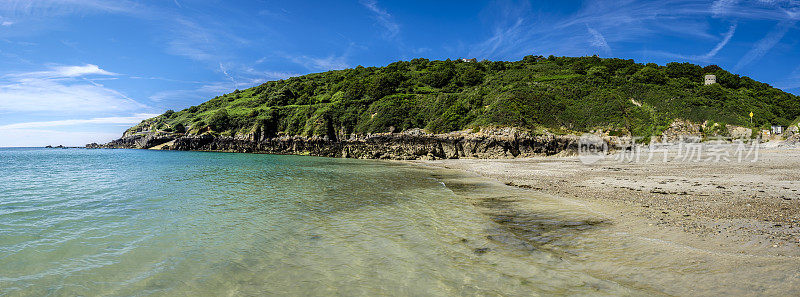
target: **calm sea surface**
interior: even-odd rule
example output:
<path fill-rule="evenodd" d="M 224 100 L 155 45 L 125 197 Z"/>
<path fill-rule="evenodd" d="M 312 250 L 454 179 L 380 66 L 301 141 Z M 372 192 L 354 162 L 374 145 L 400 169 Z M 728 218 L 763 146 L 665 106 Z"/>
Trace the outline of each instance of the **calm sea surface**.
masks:
<path fill-rule="evenodd" d="M 798 266 L 795 258 L 753 258 L 702 251 L 627 234 L 590 210 L 550 197 L 534 197 L 532 193 L 453 173 L 384 162 L 288 156 L 133 150 L 33 149 L 0 149 L 0 296 L 116 296 L 341 295 L 348 296 L 403 295 L 426 296 L 475 295 L 651 295 L 782 294 L 797 293 Z"/>

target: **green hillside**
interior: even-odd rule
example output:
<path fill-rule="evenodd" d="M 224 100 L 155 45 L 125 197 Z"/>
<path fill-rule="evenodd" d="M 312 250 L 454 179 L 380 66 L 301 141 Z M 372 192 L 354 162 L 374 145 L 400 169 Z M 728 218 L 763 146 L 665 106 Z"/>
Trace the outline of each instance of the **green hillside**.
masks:
<path fill-rule="evenodd" d="M 707 121 L 750 127 L 763 127 L 772 124 L 788 125 L 800 116 L 800 98 L 749 78 L 732 74 L 714 65 L 702 67 L 688 63 L 670 63 L 665 66 L 653 64 L 638 64 L 631 60 L 590 57 L 555 57 L 527 56 L 521 61 L 512 62 L 490 61 L 475 62 L 414 60 L 397 62 L 384 67 L 366 67 L 312 74 L 263 84 L 256 87 L 216 97 L 200 105 L 176 112 L 170 111 L 131 128 L 127 133 L 158 130 L 191 134 L 212 133 L 223 135 L 246 133 L 257 129 L 273 135 L 329 136 L 374 133 L 420 128 L 436 133 L 483 126 L 510 126 L 562 133 L 584 132 L 600 128 L 618 135 L 631 134 L 638 136 L 659 135 L 675 118 L 699 122 Z M 703 86 L 703 77 L 707 74 L 715 74 L 719 84 Z M 749 115 L 750 111 L 756 115 L 751 126 Z"/>

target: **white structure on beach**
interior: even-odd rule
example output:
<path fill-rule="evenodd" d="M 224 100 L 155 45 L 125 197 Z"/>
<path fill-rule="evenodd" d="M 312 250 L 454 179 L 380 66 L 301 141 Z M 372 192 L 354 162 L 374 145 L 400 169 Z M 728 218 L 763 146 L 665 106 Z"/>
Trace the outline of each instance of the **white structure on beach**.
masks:
<path fill-rule="evenodd" d="M 772 134 L 777 135 L 783 134 L 784 127 L 783 126 L 773 125 L 771 126 Z"/>
<path fill-rule="evenodd" d="M 715 75 L 705 75 L 705 85 L 711 85 L 717 83 Z"/>

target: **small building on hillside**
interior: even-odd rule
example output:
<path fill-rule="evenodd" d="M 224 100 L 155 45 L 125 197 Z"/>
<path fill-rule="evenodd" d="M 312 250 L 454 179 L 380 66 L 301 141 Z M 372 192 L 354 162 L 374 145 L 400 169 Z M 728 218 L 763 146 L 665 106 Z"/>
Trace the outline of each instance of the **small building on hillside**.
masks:
<path fill-rule="evenodd" d="M 462 62 L 466 62 L 475 63 L 478 61 L 476 60 L 478 59 L 474 58 L 469 59 L 464 58 L 460 59 Z"/>
<path fill-rule="evenodd" d="M 711 85 L 717 83 L 716 76 L 714 75 L 705 75 L 705 78 L 704 85 Z"/>
<path fill-rule="evenodd" d="M 772 134 L 777 135 L 783 134 L 784 130 L 784 128 L 783 126 L 773 125 L 772 124 L 771 129 Z"/>

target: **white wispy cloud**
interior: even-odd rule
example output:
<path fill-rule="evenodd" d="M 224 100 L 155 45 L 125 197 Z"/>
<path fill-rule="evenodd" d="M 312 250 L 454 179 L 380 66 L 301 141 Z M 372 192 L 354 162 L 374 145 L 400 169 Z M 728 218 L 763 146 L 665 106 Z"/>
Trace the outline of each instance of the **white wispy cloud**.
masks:
<path fill-rule="evenodd" d="M 636 1 L 626 0 L 622 1 L 594 0 L 586 3 L 580 11 L 569 17 L 554 24 L 554 28 L 567 28 L 585 24 L 608 31 L 607 28 L 615 28 L 624 34 L 653 33 L 652 27 L 661 24 L 667 24 L 680 26 L 685 18 L 708 13 L 707 5 L 701 2 L 676 0 L 652 1 Z M 690 34 L 693 32 L 686 32 L 683 34 Z"/>
<path fill-rule="evenodd" d="M 221 43 L 216 38 L 221 35 L 212 34 L 205 28 L 197 23 L 186 19 L 176 19 L 176 24 L 172 30 L 173 36 L 167 38 L 172 39 L 167 42 L 167 53 L 188 58 L 193 60 L 217 63 L 223 59 L 216 48 L 216 44 Z"/>
<path fill-rule="evenodd" d="M 670 53 L 673 49 L 665 48 L 658 52 L 645 52 L 698 61 L 708 61 L 717 56 L 731 41 L 741 20 L 796 21 L 800 16 L 800 2 L 795 0 L 757 1 L 744 1 L 722 0 L 712 2 L 685 0 L 642 1 L 626 0 L 585 0 L 580 9 L 571 15 L 561 16 L 535 10 L 528 1 L 506 0 L 496 0 L 489 4 L 482 14 L 488 32 L 486 38 L 470 46 L 470 55 L 489 58 L 517 58 L 530 53 L 566 55 L 582 55 L 593 54 L 587 47 L 587 30 L 590 45 L 604 50 L 610 50 L 604 46 L 619 43 L 641 42 L 649 37 L 668 35 L 685 40 L 706 41 L 715 40 L 717 44 L 706 53 L 699 55 L 681 55 Z M 728 20 L 733 24 L 721 39 L 715 34 L 709 32 L 714 29 L 705 18 L 712 17 Z"/>
<path fill-rule="evenodd" d="M 395 39 L 399 35 L 401 30 L 399 24 L 395 21 L 393 16 L 386 11 L 387 10 L 381 8 L 376 0 L 360 0 L 361 4 L 373 13 L 375 18 L 382 27 L 386 30 L 384 36 L 385 38 L 390 39 Z"/>
<path fill-rule="evenodd" d="M 5 14 L 12 15 L 30 17 L 49 17 L 65 15 L 94 13 L 111 12 L 109 13 L 145 14 L 142 4 L 133 1 L 125 0 L 2 0 L 0 3 L 0 11 L 5 12 Z"/>
<path fill-rule="evenodd" d="M 315 57 L 303 55 L 285 55 L 285 58 L 294 63 L 302 66 L 312 71 L 324 71 L 345 69 L 350 67 L 347 61 L 347 53 L 340 55 L 330 55 L 326 57 Z"/>
<path fill-rule="evenodd" d="M 565 17 L 547 14 L 534 10 L 529 1 L 497 0 L 488 5 L 482 14 L 485 22 L 489 23 L 490 35 L 484 40 L 472 46 L 470 53 L 474 56 L 490 58 L 510 58 L 532 53 L 567 55 L 582 55 L 593 54 L 592 50 L 587 49 L 587 30 L 589 34 L 589 43 L 605 51 L 610 50 L 610 44 L 640 40 L 658 33 L 664 34 L 664 28 L 669 28 L 668 34 L 687 36 L 709 36 L 704 32 L 696 33 L 697 23 L 683 24 L 688 16 L 708 13 L 707 5 L 684 1 L 616 1 L 602 0 L 586 1 L 579 11 Z"/>
<path fill-rule="evenodd" d="M 730 41 L 734 35 L 738 24 L 732 24 L 729 30 L 724 36 L 722 40 L 710 51 L 706 54 L 702 56 L 698 57 L 698 60 L 702 60 L 707 61 L 715 57 Z"/>
<path fill-rule="evenodd" d="M 647 53 L 651 54 L 655 54 L 667 57 L 676 58 L 684 60 L 696 61 L 701 62 L 709 62 L 714 59 L 719 52 L 728 44 L 733 37 L 737 28 L 737 24 L 733 24 L 729 29 L 722 37 L 722 38 L 710 51 L 705 54 L 701 55 L 686 55 L 664 51 L 651 51 Z"/>
<path fill-rule="evenodd" d="M 229 74 L 225 66 L 221 63 L 219 63 L 219 67 L 221 72 L 225 75 L 226 78 L 230 80 L 233 86 L 235 87 L 238 85 L 237 81 L 234 77 Z"/>
<path fill-rule="evenodd" d="M 791 90 L 800 89 L 800 67 L 798 67 L 782 80 L 776 83 L 776 87 L 785 90 Z"/>
<path fill-rule="evenodd" d="M 188 58 L 208 65 L 210 69 L 218 73 L 225 79 L 231 82 L 227 85 L 237 88 L 248 81 L 265 78 L 263 73 L 255 77 L 249 72 L 250 66 L 246 63 L 239 62 L 236 53 L 240 48 L 245 48 L 250 44 L 250 40 L 239 36 L 223 24 L 207 21 L 192 20 L 184 17 L 180 17 L 172 21 L 177 23 L 168 39 L 167 53 Z M 270 71 L 276 74 L 280 71 Z"/>
<path fill-rule="evenodd" d="M 178 11 L 164 9 L 160 6 L 139 1 L 123 0 L 0 0 L 0 15 L 13 15 L 23 19 L 29 23 L 34 22 L 38 23 L 52 20 L 62 16 L 97 14 L 115 14 L 129 16 L 144 20 L 161 28 L 163 33 L 153 37 L 164 43 L 167 53 L 199 61 L 209 62 L 211 67 L 215 67 L 220 61 L 224 61 L 229 48 L 225 45 L 246 43 L 247 39 L 238 36 L 237 32 L 226 27 L 227 22 L 220 21 L 211 16 L 198 13 L 194 13 L 191 17 Z M 183 7 L 179 1 L 173 0 L 176 6 Z"/>
<path fill-rule="evenodd" d="M 784 0 L 766 1 L 764 0 L 752 1 L 717 0 L 712 4 L 710 9 L 714 17 L 730 17 L 742 19 L 767 20 L 783 21 L 795 19 L 796 21 L 800 15 L 800 2 L 793 0 Z"/>
<path fill-rule="evenodd" d="M 320 58 L 306 57 L 307 61 L 306 64 L 313 68 L 321 70 L 335 70 L 348 68 L 349 64 L 346 62 L 346 58 L 342 56 L 329 56 L 324 58 Z"/>
<path fill-rule="evenodd" d="M 9 26 L 13 25 L 15 22 L 8 19 L 0 15 L 0 26 L 8 27 Z"/>
<path fill-rule="evenodd" d="M 259 16 L 267 17 L 273 20 L 288 21 L 290 20 L 289 13 L 288 11 L 284 9 L 274 10 L 269 10 L 265 9 L 258 12 Z"/>
<path fill-rule="evenodd" d="M 506 57 L 515 54 L 520 51 L 530 50 L 531 41 L 538 30 L 532 22 L 532 17 L 536 16 L 531 9 L 530 2 L 526 1 L 515 2 L 509 1 L 493 1 L 481 14 L 484 21 L 488 23 L 490 34 L 486 39 L 472 46 L 469 50 L 469 56 L 473 57 L 486 58 Z"/>
<path fill-rule="evenodd" d="M 251 66 L 237 65 L 230 66 L 236 68 L 244 75 L 235 79 L 230 75 L 226 76 L 227 81 L 209 82 L 177 80 L 159 77 L 131 77 L 138 79 L 144 79 L 161 80 L 196 85 L 197 87 L 182 89 L 169 90 L 156 92 L 147 98 L 153 101 L 160 102 L 173 101 L 173 103 L 181 104 L 193 101 L 201 100 L 205 101 L 216 96 L 232 92 L 236 89 L 250 88 L 271 80 L 285 79 L 291 77 L 299 76 L 300 74 L 291 72 L 265 71 L 256 69 Z M 228 67 L 222 66 L 227 73 Z"/>
<path fill-rule="evenodd" d="M 54 111 L 67 113 L 74 112 L 129 110 L 146 107 L 121 93 L 86 79 L 86 76 L 95 75 L 110 76 L 116 74 L 102 69 L 95 65 L 88 64 L 81 66 L 54 66 L 50 70 L 8 74 L 0 77 L 0 111 Z"/>
<path fill-rule="evenodd" d="M 711 7 L 711 11 L 713 16 L 718 16 L 726 14 L 740 1 L 737 0 L 717 0 L 712 3 Z"/>
<path fill-rule="evenodd" d="M 161 91 L 149 96 L 149 99 L 157 102 L 170 101 L 195 101 L 199 99 L 203 99 L 208 100 L 214 97 L 232 92 L 236 89 L 241 89 L 253 87 L 263 83 L 269 80 L 284 79 L 289 77 L 298 76 L 298 74 L 291 73 L 269 72 L 263 72 L 252 69 L 245 70 L 255 77 L 240 81 L 234 84 L 228 81 L 223 81 L 204 84 L 196 88 L 188 89 L 173 90 Z"/>
<path fill-rule="evenodd" d="M 765 37 L 757 42 L 750 51 L 745 54 L 735 66 L 733 70 L 738 70 L 761 58 L 783 39 L 785 35 L 794 25 L 797 21 L 784 21 L 775 26 Z"/>
<path fill-rule="evenodd" d="M 9 15 L 22 18 L 28 24 L 35 23 L 39 26 L 62 16 L 98 14 L 115 14 L 137 18 L 162 29 L 160 33 L 153 36 L 154 40 L 162 44 L 167 54 L 183 57 L 204 64 L 210 70 L 231 81 L 230 85 L 237 86 L 239 82 L 263 78 L 263 76 L 255 77 L 245 74 L 245 64 L 239 61 L 238 53 L 252 45 L 252 37 L 246 38 L 240 36 L 243 27 L 249 30 L 257 28 L 265 34 L 271 34 L 270 29 L 257 18 L 253 18 L 248 12 L 237 11 L 233 9 L 225 12 L 239 14 L 238 18 L 222 20 L 216 15 L 205 13 L 200 10 L 164 9 L 164 5 L 126 0 L 0 0 L 0 16 Z M 175 0 L 173 4 L 179 8 L 188 7 L 185 2 Z"/>
<path fill-rule="evenodd" d="M 262 83 L 269 80 L 277 80 L 284 79 L 292 77 L 300 76 L 300 74 L 292 72 L 270 71 L 258 70 L 250 66 L 242 66 L 240 68 L 243 73 L 251 77 L 248 81 L 243 83 L 248 84 Z"/>
<path fill-rule="evenodd" d="M 138 123 L 145 119 L 151 118 L 159 115 L 158 114 L 141 113 L 123 117 L 104 117 L 85 119 L 75 119 L 65 120 L 49 121 L 27 122 L 4 125 L 0 125 L 0 130 L 25 129 L 56 127 L 81 125 L 94 124 L 112 124 L 129 125 Z"/>
<path fill-rule="evenodd" d="M 148 99 L 159 102 L 171 100 L 181 100 L 210 99 L 216 96 L 231 92 L 236 89 L 236 85 L 232 86 L 230 82 L 224 81 L 226 82 L 217 82 L 203 85 L 197 88 L 176 90 L 160 91 L 150 96 Z"/>
<path fill-rule="evenodd" d="M 601 33 L 587 25 L 587 29 L 591 36 L 590 40 L 589 41 L 590 45 L 597 47 L 603 50 L 605 54 L 609 55 L 611 53 L 611 49 L 607 42 L 605 38 Z"/>
<path fill-rule="evenodd" d="M 518 18 L 513 25 L 506 27 L 495 27 L 493 35 L 481 43 L 477 45 L 475 50 L 472 51 L 471 56 L 479 56 L 481 57 L 494 56 L 499 52 L 504 52 L 512 48 L 517 48 L 515 47 L 508 47 L 509 43 L 515 43 L 519 41 L 523 41 L 525 39 L 517 39 L 520 35 L 524 33 L 523 24 L 524 19 Z"/>
<path fill-rule="evenodd" d="M 51 70 L 44 71 L 23 73 L 10 75 L 10 76 L 23 77 L 55 78 L 63 77 L 64 78 L 71 78 L 91 75 L 110 76 L 114 76 L 118 74 L 101 69 L 99 66 L 92 64 L 87 64 L 80 66 L 55 66 L 51 68 Z"/>

